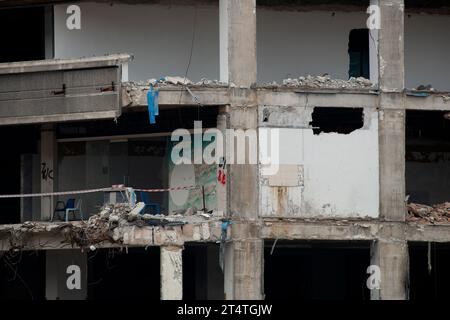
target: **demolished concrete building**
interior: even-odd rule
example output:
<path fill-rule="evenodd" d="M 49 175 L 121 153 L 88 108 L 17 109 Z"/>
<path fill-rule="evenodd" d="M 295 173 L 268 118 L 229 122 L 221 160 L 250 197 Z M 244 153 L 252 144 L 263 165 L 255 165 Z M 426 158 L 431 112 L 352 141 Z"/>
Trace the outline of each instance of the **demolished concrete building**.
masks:
<path fill-rule="evenodd" d="M 371 299 L 375 300 L 437 298 L 447 297 L 445 270 L 450 264 L 450 188 L 447 177 L 450 173 L 448 150 L 450 135 L 450 65 L 447 60 L 450 7 L 443 1 L 400 0 L 272 1 L 255 0 L 129 1 L 57 1 L 10 0 L 0 2 L 0 21 L 3 43 L 0 49 L 0 123 L 3 177 L 0 187 L 0 298 L 35 299 L 93 299 L 123 296 L 160 299 Z M 200 141 L 192 150 L 193 163 L 176 164 L 170 159 L 177 145 L 172 133 L 181 128 L 195 143 L 199 120 L 201 136 L 211 129 L 245 131 L 249 146 L 254 136 L 258 162 L 248 163 L 194 161 L 196 152 L 204 153 L 213 139 Z M 265 156 L 265 133 L 276 128 L 279 140 L 277 171 L 267 174 Z M 366 285 L 374 265 L 381 273 L 375 286 Z M 225 142 L 225 154 L 243 155 Z M 379 27 L 370 27 L 370 19 L 378 19 Z M 244 160 L 252 158 L 244 149 Z"/>

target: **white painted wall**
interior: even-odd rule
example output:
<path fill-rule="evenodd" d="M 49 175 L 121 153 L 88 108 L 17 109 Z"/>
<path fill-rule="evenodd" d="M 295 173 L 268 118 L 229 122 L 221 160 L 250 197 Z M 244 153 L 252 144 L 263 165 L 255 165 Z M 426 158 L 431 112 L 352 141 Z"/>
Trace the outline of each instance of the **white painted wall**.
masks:
<path fill-rule="evenodd" d="M 450 16 L 438 15 L 417 15 L 405 16 L 405 68 L 406 86 L 410 88 L 414 88 L 421 84 L 431 84 L 435 89 L 442 90 L 450 90 Z"/>
<path fill-rule="evenodd" d="M 81 30 L 67 30 L 66 25 L 66 5 L 55 5 L 55 58 L 72 58 L 121 52 L 129 52 L 135 54 L 135 60 L 130 65 L 130 80 L 142 80 L 169 75 L 184 75 L 188 64 L 190 52 L 195 8 L 190 6 L 150 5 L 139 5 L 88 3 L 81 3 Z M 327 73 L 336 78 L 347 78 L 349 63 L 348 52 L 348 37 L 351 29 L 366 27 L 367 13 L 325 12 L 293 12 L 258 9 L 257 17 L 258 65 L 258 82 L 280 81 L 287 77 L 297 77 L 302 75 Z M 450 16 L 428 15 L 415 14 L 405 18 L 405 37 L 406 83 L 408 87 L 415 87 L 420 84 L 431 84 L 438 89 L 450 89 L 450 64 L 447 59 L 450 48 L 448 33 L 450 29 Z M 197 10 L 197 26 L 193 54 L 188 77 L 197 82 L 203 77 L 219 79 L 219 6 L 199 6 Z"/>
<path fill-rule="evenodd" d="M 334 16 L 329 12 L 294 12 L 259 10 L 257 18 L 258 30 L 258 78 L 260 82 L 269 82 L 273 80 L 278 80 L 290 77 L 296 77 L 307 74 L 319 75 L 327 73 L 336 78 L 347 79 L 349 66 L 348 47 L 348 38 L 351 29 L 360 28 L 365 28 L 366 17 L 365 13 L 346 13 L 336 12 Z"/>
<path fill-rule="evenodd" d="M 299 186 L 277 187 L 270 186 L 262 180 L 260 197 L 261 201 L 260 213 L 264 216 L 274 216 L 321 217 L 367 217 L 376 218 L 379 214 L 379 175 L 378 152 L 378 113 L 369 111 L 365 116 L 365 127 L 349 134 L 325 133 L 314 135 L 311 129 L 280 129 L 280 164 L 295 164 L 303 167 L 303 178 Z"/>
<path fill-rule="evenodd" d="M 66 9 L 68 5 L 55 5 L 55 58 L 69 58 L 125 52 L 134 54 L 134 60 L 129 66 L 129 80 L 143 80 L 170 75 L 177 75 L 184 76 L 188 65 L 192 39 L 195 11 L 194 7 L 186 6 L 138 5 L 88 3 L 81 3 L 81 30 L 67 30 L 66 25 Z M 199 80 L 204 76 L 215 79 L 219 78 L 219 38 L 218 7 L 209 6 L 197 8 L 197 23 L 193 54 L 188 77 L 194 80 Z"/>

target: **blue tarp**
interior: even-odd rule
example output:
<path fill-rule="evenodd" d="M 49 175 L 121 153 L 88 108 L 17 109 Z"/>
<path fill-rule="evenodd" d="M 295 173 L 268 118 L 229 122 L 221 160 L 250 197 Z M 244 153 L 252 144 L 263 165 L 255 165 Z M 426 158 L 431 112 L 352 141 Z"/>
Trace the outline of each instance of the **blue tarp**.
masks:
<path fill-rule="evenodd" d="M 156 88 L 155 90 L 151 84 L 150 87 L 147 93 L 148 107 L 148 109 L 150 124 L 155 124 L 156 122 L 155 116 L 158 116 L 159 114 L 158 100 L 159 92 Z"/>

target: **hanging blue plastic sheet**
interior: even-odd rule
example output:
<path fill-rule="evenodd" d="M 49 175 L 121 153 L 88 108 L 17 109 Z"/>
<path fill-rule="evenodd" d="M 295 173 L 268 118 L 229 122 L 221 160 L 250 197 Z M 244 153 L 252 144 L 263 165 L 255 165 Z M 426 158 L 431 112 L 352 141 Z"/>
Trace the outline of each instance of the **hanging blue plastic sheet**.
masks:
<path fill-rule="evenodd" d="M 148 107 L 149 118 L 150 120 L 150 124 L 155 124 L 156 122 L 155 116 L 159 116 L 159 109 L 158 102 L 159 92 L 156 88 L 155 90 L 151 84 L 147 93 Z"/>
<path fill-rule="evenodd" d="M 222 270 L 223 271 L 224 271 L 225 259 L 225 255 L 226 245 L 228 226 L 233 223 L 232 222 L 228 220 L 224 220 L 222 221 L 221 230 L 219 258 L 219 264 Z"/>

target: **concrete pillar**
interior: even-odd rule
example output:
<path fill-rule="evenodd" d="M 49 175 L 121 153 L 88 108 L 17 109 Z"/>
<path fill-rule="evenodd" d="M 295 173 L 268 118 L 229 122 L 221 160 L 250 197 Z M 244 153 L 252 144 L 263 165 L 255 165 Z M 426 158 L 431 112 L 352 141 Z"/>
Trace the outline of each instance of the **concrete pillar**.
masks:
<path fill-rule="evenodd" d="M 373 243 L 371 250 L 371 264 L 379 266 L 380 270 L 380 277 L 381 281 L 379 290 L 372 290 L 371 295 L 371 300 L 405 300 L 409 299 L 409 259 L 408 246 L 406 241 L 398 240 L 387 241 L 385 240 L 380 240 Z"/>
<path fill-rule="evenodd" d="M 380 191 L 380 217 L 387 221 L 405 221 L 405 97 L 403 92 L 405 84 L 404 75 L 404 0 L 388 0 L 384 1 L 375 1 L 379 7 L 380 15 L 380 28 L 378 32 L 378 55 L 380 102 L 379 127 Z"/>
<path fill-rule="evenodd" d="M 77 250 L 48 250 L 46 253 L 46 300 L 82 300 L 87 299 L 87 254 Z"/>
<path fill-rule="evenodd" d="M 41 129 L 40 153 L 41 155 L 41 192 L 44 193 L 53 192 L 56 178 L 57 154 L 57 147 L 55 131 L 53 125 L 43 125 Z M 45 221 L 50 219 L 54 206 L 53 196 L 41 197 L 41 220 Z"/>
<path fill-rule="evenodd" d="M 22 154 L 21 157 L 21 190 L 20 188 L 22 194 L 32 193 L 33 191 L 33 159 L 33 154 Z M 33 198 L 21 198 L 20 200 L 21 206 L 20 204 L 21 212 L 21 222 L 29 221 L 33 221 Z"/>
<path fill-rule="evenodd" d="M 216 187 L 217 209 L 220 213 L 221 211 L 224 215 L 227 211 L 227 194 L 228 196 L 227 187 L 228 183 L 225 179 L 225 183 L 218 181 Z M 228 126 L 228 117 L 227 113 L 222 111 L 217 117 L 217 129 L 221 132 L 223 137 L 226 137 L 226 130 Z M 217 178 L 219 175 L 219 171 L 227 177 L 228 173 L 228 164 L 223 165 L 224 163 L 226 152 L 226 141 L 223 141 L 223 148 L 224 146 L 223 155 L 224 159 L 222 159 L 221 164 L 217 166 L 217 170 L 216 174 Z"/>
<path fill-rule="evenodd" d="M 181 300 L 183 296 L 183 283 L 182 252 L 183 248 L 176 246 L 162 246 L 160 249 L 160 265 L 161 287 L 161 300 Z"/>
<path fill-rule="evenodd" d="M 220 75 L 221 81 L 232 83 L 238 86 L 249 87 L 257 81 L 256 41 L 256 0 L 220 0 Z"/>
<path fill-rule="evenodd" d="M 53 20 L 54 22 L 53 6 L 48 5 L 44 7 L 45 12 L 44 15 L 44 19 L 45 41 L 45 59 L 53 59 L 54 57 L 54 29 Z"/>
<path fill-rule="evenodd" d="M 379 70 L 379 79 L 380 89 L 385 92 L 401 92 L 404 88 L 404 27 L 404 0 L 385 0 L 379 1 L 380 13 L 380 29 L 378 33 L 378 42 L 379 54 L 378 58 Z"/>
<path fill-rule="evenodd" d="M 225 257 L 225 281 L 224 286 L 226 299 L 262 299 L 262 264 L 263 242 L 259 237 L 259 227 L 254 223 L 258 218 L 258 165 L 249 163 L 247 154 L 245 164 L 236 164 L 236 159 L 228 160 L 229 165 L 228 180 L 226 188 L 228 196 L 227 214 L 239 219 L 239 226 L 233 224 L 231 228 L 235 233 L 227 247 Z M 222 81 L 232 83 L 239 87 L 249 88 L 257 82 L 256 29 L 256 0 L 220 0 L 220 77 Z M 240 103 L 232 104 L 229 109 L 229 128 L 234 129 L 246 130 L 250 129 L 256 132 L 257 126 L 257 110 L 256 99 L 248 92 L 236 90 L 233 94 Z M 231 140 L 227 138 L 227 150 L 228 156 L 233 150 L 236 155 L 236 144 L 233 149 L 229 144 Z"/>
<path fill-rule="evenodd" d="M 370 16 L 369 17 L 369 59 L 370 79 L 373 84 L 378 84 L 379 80 L 378 50 L 379 32 L 379 25 L 377 25 L 379 17 L 379 0 L 370 0 L 370 6 L 367 12 Z"/>
<path fill-rule="evenodd" d="M 405 112 L 403 104 L 405 99 L 399 97 L 397 103 L 400 109 L 381 109 L 379 115 L 379 152 L 380 182 L 380 218 L 386 221 L 397 221 L 401 222 L 405 221 L 406 215 L 405 190 Z M 382 99 L 387 98 L 384 95 Z"/>
<path fill-rule="evenodd" d="M 264 298 L 263 289 L 263 263 L 264 243 L 259 234 L 259 228 L 256 224 L 244 223 L 239 223 L 231 226 L 233 240 L 228 245 L 225 260 L 225 268 L 224 272 L 225 282 L 225 298 L 229 300 L 260 300 Z M 233 237 L 243 237 L 241 239 Z"/>
<path fill-rule="evenodd" d="M 230 120 L 229 125 L 232 130 L 227 137 L 227 154 L 229 166 L 228 200 L 229 204 L 229 214 L 234 217 L 241 219 L 252 220 L 256 220 L 259 218 L 258 213 L 258 185 L 259 177 L 257 164 L 252 162 L 249 151 L 256 152 L 256 159 L 258 150 L 257 119 L 258 116 L 256 102 L 252 102 L 249 98 L 247 107 L 232 106 L 230 109 Z M 235 137 L 240 133 L 242 135 L 246 134 L 245 153 L 245 160 L 243 164 L 238 163 L 238 156 L 242 153 L 238 149 L 239 139 Z M 236 133 L 232 137 L 231 132 Z"/>

